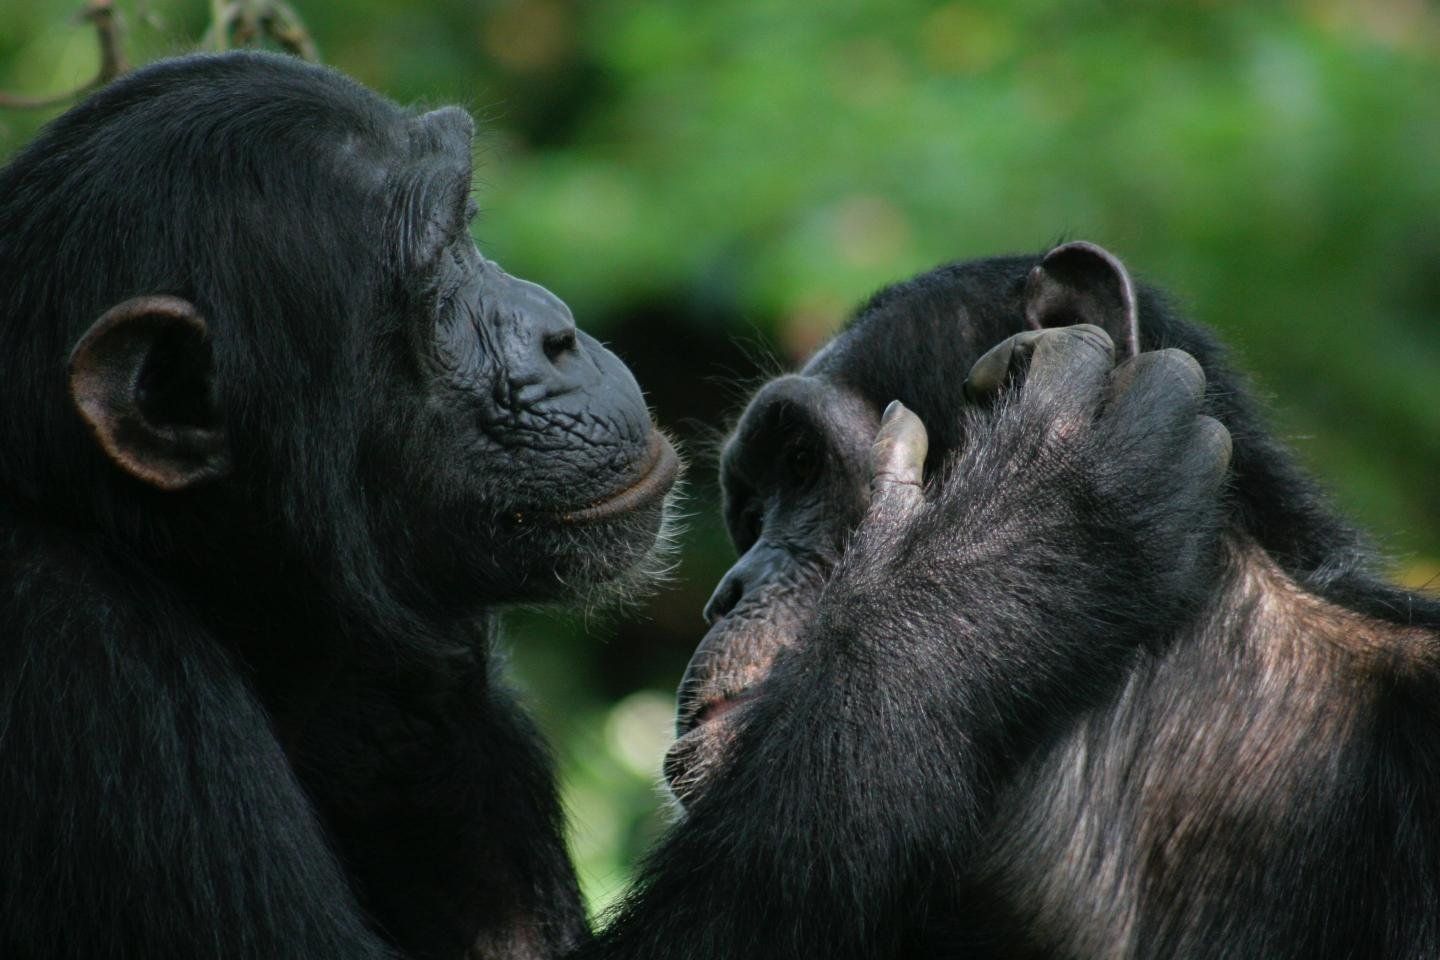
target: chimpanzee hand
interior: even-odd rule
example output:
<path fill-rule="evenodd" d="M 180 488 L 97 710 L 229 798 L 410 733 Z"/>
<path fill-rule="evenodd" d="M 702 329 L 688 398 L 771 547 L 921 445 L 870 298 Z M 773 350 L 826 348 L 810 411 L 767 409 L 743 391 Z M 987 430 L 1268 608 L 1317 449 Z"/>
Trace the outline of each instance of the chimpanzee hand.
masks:
<path fill-rule="evenodd" d="M 1034 603 L 1054 617 L 1072 617 L 1077 628 L 1092 622 L 1139 638 L 1183 614 L 1192 599 L 1205 593 L 1218 530 L 1219 502 L 1231 450 L 1229 433 L 1219 422 L 1200 413 L 1206 380 L 1198 362 L 1176 349 L 1141 354 L 1115 367 L 1111 339 L 1098 326 L 1078 325 L 1021 333 L 1006 340 L 977 360 L 966 383 L 966 394 L 977 406 L 966 412 L 965 447 L 926 490 L 921 480 L 928 438 L 921 420 L 897 402 L 887 410 L 872 451 L 872 505 L 852 553 L 863 571 L 877 572 L 890 589 L 913 574 L 926 584 L 944 589 L 947 568 L 995 581 L 985 592 L 990 603 L 1008 588 L 1010 603 Z"/>
<path fill-rule="evenodd" d="M 971 371 L 963 448 L 925 485 L 927 433 L 920 419 L 896 403 L 887 411 L 872 450 L 872 497 L 867 513 L 800 635 L 780 653 L 759 695 L 737 712 L 725 761 L 646 869 L 642 890 L 590 956 L 628 960 L 681 956 L 849 960 L 935 954 L 926 948 L 935 916 L 955 915 L 958 878 L 970 875 L 998 791 L 1019 772 L 1053 731 L 1115 694 L 1141 643 L 1162 637 L 1186 615 L 1214 545 L 1230 438 L 1221 424 L 1200 414 L 1204 377 L 1197 363 L 1180 351 L 1156 351 L 1114 367 L 1112 342 L 1098 327 L 1074 326 L 1015 336 L 981 359 Z M 717 901 L 741 905 L 739 912 L 714 911 Z"/>

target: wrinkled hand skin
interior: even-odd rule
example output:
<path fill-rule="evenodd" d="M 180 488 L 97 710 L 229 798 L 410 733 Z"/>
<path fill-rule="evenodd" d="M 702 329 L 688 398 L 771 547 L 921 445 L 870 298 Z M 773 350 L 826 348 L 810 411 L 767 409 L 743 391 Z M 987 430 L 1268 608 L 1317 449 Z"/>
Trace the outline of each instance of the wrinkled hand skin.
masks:
<path fill-rule="evenodd" d="M 1200 413 L 1205 381 L 1199 364 L 1176 349 L 1147 353 L 1116 366 L 1112 341 L 1096 326 L 1072 326 L 1018 334 L 980 358 L 969 376 L 962 449 L 925 483 L 926 429 L 917 417 L 896 402 L 886 411 L 872 450 L 872 504 L 798 644 L 778 657 L 764 696 L 747 708 L 726 767 L 687 812 L 686 822 L 649 862 L 642 890 L 587 957 L 846 958 L 933 955 L 925 918 L 963 914 L 965 892 L 954 887 L 972 860 L 997 789 L 1060 723 L 1115 686 L 1140 645 L 1208 587 L 1205 571 L 1214 561 L 1231 439 L 1220 423 Z M 747 811 L 746 830 L 735 830 L 736 810 Z M 706 902 L 728 904 L 720 914 L 706 913 Z"/>

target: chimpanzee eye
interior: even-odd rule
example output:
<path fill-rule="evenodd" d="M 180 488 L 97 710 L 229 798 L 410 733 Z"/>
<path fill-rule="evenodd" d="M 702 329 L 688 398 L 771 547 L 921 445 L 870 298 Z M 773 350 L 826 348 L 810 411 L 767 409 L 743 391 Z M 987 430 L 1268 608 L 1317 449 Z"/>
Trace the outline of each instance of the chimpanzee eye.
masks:
<path fill-rule="evenodd" d="M 816 477 L 820 464 L 820 456 L 811 444 L 803 440 L 795 440 L 788 444 L 782 454 L 782 467 L 787 484 L 791 489 L 807 487 Z"/>
<path fill-rule="evenodd" d="M 453 303 L 465 287 L 467 278 L 471 272 L 464 252 L 457 244 L 452 246 L 442 261 L 439 277 L 435 280 L 432 295 L 432 316 L 439 321 L 445 321 L 453 315 Z M 479 283 L 477 277 L 474 282 Z"/>
<path fill-rule="evenodd" d="M 446 278 L 435 290 L 433 296 L 433 314 L 436 319 L 446 319 L 452 312 L 452 306 L 461 285 L 452 278 Z"/>
<path fill-rule="evenodd" d="M 744 508 L 741 514 L 739 526 L 742 534 L 741 542 L 737 546 L 742 554 L 760 538 L 763 531 L 763 511 L 759 503 L 752 500 Z"/>

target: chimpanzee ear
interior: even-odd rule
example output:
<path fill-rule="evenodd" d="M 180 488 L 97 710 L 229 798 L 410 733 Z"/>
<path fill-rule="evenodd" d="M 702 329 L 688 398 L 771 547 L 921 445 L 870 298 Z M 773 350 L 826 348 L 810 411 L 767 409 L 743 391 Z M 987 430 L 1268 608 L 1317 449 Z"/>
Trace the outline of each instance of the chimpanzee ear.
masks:
<path fill-rule="evenodd" d="M 1095 244 L 1076 240 L 1053 248 L 1028 275 L 1025 292 L 1026 324 L 1033 329 L 1091 323 L 1105 330 L 1114 342 L 1118 359 L 1134 356 L 1139 352 L 1138 316 L 1133 282 L 1122 263 L 1112 254 Z"/>
<path fill-rule="evenodd" d="M 173 296 L 141 296 L 120 303 L 103 314 L 75 345 L 69 360 L 69 387 L 72 401 L 108 458 L 132 476 L 161 490 L 176 491 L 227 474 L 230 468 L 229 445 L 217 412 L 213 361 L 206 323 L 190 302 Z"/>

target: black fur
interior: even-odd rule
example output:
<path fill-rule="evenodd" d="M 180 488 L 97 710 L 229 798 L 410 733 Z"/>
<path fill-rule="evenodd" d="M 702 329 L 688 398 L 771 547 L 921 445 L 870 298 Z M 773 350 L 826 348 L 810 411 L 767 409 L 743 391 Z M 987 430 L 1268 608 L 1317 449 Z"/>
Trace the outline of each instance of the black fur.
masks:
<path fill-rule="evenodd" d="M 1211 335 L 1178 317 L 1154 290 L 1138 289 L 1139 342 L 1147 352 L 1175 346 L 1199 360 L 1207 377 L 1203 398 L 1188 392 L 1183 355 L 1147 353 L 1120 366 L 1107 385 L 1090 364 L 1034 360 L 1024 383 L 991 406 L 967 404 L 962 385 L 978 356 L 1023 328 L 1039 257 L 1011 257 L 948 266 L 882 292 L 800 374 L 771 381 L 752 401 L 721 457 L 727 519 L 741 556 L 706 611 L 714 624 L 681 687 L 680 734 L 666 768 L 686 813 L 646 866 L 639 886 L 586 956 L 801 958 L 969 957 L 1402 958 L 1440 956 L 1440 603 L 1385 584 L 1365 540 L 1341 520 L 1264 425 L 1246 386 Z M 869 494 L 868 464 L 881 410 L 898 397 L 930 428 L 928 487 L 917 503 Z M 1052 299 L 1112 311 L 1126 288 L 1112 277 L 1103 294 Z M 1234 440 L 1229 487 L 1215 485 L 1225 439 L 1198 412 L 1218 418 Z M 1108 328 L 1122 317 L 1084 318 Z"/>
<path fill-rule="evenodd" d="M 554 956 L 587 935 L 545 748 L 488 663 L 497 604 L 566 597 L 634 569 L 653 547 L 674 462 L 629 374 L 543 289 L 508 276 L 477 253 L 467 231 L 471 120 L 455 109 L 420 115 L 398 108 L 331 71 L 268 55 L 236 54 L 163 61 L 121 79 L 61 117 L 0 173 L 0 862 L 0 957 L 367 957 Z"/>

